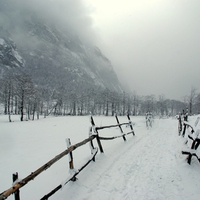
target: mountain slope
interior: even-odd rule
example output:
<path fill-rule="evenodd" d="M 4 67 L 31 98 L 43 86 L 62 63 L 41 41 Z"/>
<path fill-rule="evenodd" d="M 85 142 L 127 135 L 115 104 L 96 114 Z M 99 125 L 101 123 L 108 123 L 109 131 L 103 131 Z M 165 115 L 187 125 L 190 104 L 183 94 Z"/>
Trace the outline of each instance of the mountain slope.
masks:
<path fill-rule="evenodd" d="M 0 16 L 0 60 L 1 76 L 7 70 L 16 67 L 20 68 L 19 70 L 30 75 L 36 84 L 56 88 L 66 86 L 73 89 L 77 89 L 80 85 L 83 88 L 89 88 L 94 87 L 107 88 L 113 91 L 121 91 L 121 86 L 110 62 L 108 58 L 106 58 L 98 48 L 88 43 L 82 41 L 77 34 L 72 30 L 64 30 L 61 26 L 45 17 L 41 17 L 37 12 L 26 7 L 21 7 L 17 4 L 8 4 L 13 1 L 11 0 L 6 4 L 4 0 L 1 3 L 2 10 Z M 20 9 L 19 12 L 15 10 Z"/>

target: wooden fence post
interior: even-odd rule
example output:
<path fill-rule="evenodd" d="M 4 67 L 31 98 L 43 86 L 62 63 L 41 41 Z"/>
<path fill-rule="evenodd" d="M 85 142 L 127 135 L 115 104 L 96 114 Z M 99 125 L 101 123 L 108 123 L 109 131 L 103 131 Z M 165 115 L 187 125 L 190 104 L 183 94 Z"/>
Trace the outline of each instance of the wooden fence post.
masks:
<path fill-rule="evenodd" d="M 184 126 L 182 135 L 184 138 L 185 134 L 187 125 L 184 123 Z"/>
<path fill-rule="evenodd" d="M 120 129 L 121 133 L 123 136 L 124 141 L 126 141 L 126 138 L 124 134 L 121 126 L 119 122 L 119 120 L 116 114 L 115 116 L 116 120 Z"/>
<path fill-rule="evenodd" d="M 93 154 L 95 149 L 93 143 L 92 139 L 89 144 L 91 150 L 91 154 Z M 89 137 L 93 136 L 92 135 L 92 127 L 90 127 L 89 132 Z M 92 160 L 95 162 L 95 155 Z"/>
<path fill-rule="evenodd" d="M 133 128 L 132 122 L 131 122 L 129 114 L 127 114 L 127 117 L 129 121 L 129 125 L 133 134 L 134 137 L 135 134 Z"/>
<path fill-rule="evenodd" d="M 179 115 L 178 118 L 178 127 L 179 137 L 181 135 L 182 127 L 181 115 Z"/>
<path fill-rule="evenodd" d="M 20 192 L 18 188 L 17 192 L 16 190 L 14 194 L 15 200 L 20 200 Z M 16 171 L 16 173 L 12 175 L 13 181 L 14 183 L 18 178 L 18 174 Z"/>
<path fill-rule="evenodd" d="M 72 152 L 73 151 L 69 152 L 68 156 L 69 154 L 69 166 L 70 170 L 73 170 L 74 169 L 73 156 Z M 72 147 L 71 146 L 71 143 L 70 138 L 68 138 L 66 139 L 67 147 L 68 148 Z M 75 181 L 78 179 L 75 177 L 74 177 L 70 180 Z"/>
<path fill-rule="evenodd" d="M 101 143 L 98 132 L 96 129 L 94 121 L 92 115 L 91 117 L 91 122 L 94 132 L 96 135 L 96 139 L 101 153 L 104 153 Z"/>

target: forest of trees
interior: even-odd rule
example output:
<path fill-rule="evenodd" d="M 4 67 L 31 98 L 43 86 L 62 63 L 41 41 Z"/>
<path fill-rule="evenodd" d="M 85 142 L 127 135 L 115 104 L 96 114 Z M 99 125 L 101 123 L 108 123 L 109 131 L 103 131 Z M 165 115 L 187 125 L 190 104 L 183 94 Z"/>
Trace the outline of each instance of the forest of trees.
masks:
<path fill-rule="evenodd" d="M 83 89 L 75 91 L 71 91 L 70 88 L 62 87 L 59 89 L 54 89 L 35 85 L 29 75 L 23 74 L 19 75 L 8 75 L 0 80 L 0 102 L 2 114 L 8 115 L 9 122 L 13 121 L 11 120 L 12 115 L 20 115 L 20 121 L 39 119 L 40 116 L 45 117 L 49 115 L 92 115 L 103 115 L 107 116 L 112 115 L 125 115 L 128 113 L 131 115 L 144 115 L 148 111 L 152 112 L 154 115 L 163 116 L 174 116 L 184 109 L 189 108 L 190 114 L 196 113 L 200 113 L 200 94 L 196 95 L 196 90 L 192 87 L 191 93 L 183 102 L 174 100 L 165 99 L 164 95 L 159 95 L 157 99 L 155 95 L 139 96 L 135 93 L 120 92 L 114 92 L 107 89 L 97 88 Z"/>

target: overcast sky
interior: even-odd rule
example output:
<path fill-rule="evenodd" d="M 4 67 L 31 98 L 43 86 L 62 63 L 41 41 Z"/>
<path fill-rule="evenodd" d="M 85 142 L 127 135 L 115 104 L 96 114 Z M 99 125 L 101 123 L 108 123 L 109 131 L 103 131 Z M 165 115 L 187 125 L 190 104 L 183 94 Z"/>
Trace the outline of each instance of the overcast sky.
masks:
<path fill-rule="evenodd" d="M 23 20 L 23 13 L 19 18 L 20 9 L 16 9 L 16 5 L 26 10 L 30 8 L 36 11 L 39 17 L 48 19 L 51 22 L 55 23 L 64 29 L 68 29 L 73 34 L 78 34 L 83 41 L 90 42 L 99 47 L 103 53 L 111 60 L 114 69 L 120 80 L 127 84 L 131 91 L 135 91 L 139 95 L 165 95 L 166 98 L 183 99 L 184 95 L 189 95 L 192 87 L 196 88 L 199 94 L 200 92 L 200 0 L 41 0 L 0 0 L 0 27 L 12 26 L 14 20 Z M 10 24 L 2 11 L 9 7 L 13 7 L 12 13 L 13 17 Z"/>
<path fill-rule="evenodd" d="M 191 87 L 195 87 L 199 93 L 200 91 L 200 16 L 200 0 L 82 0 L 90 10 L 90 15 L 92 18 L 92 26 L 97 31 L 99 39 L 97 44 L 103 52 L 111 61 L 116 72 L 121 80 L 127 83 L 132 91 L 136 91 L 138 95 L 149 95 L 153 94 L 158 95 L 164 94 L 166 98 L 182 99 L 186 95 L 190 95 Z"/>

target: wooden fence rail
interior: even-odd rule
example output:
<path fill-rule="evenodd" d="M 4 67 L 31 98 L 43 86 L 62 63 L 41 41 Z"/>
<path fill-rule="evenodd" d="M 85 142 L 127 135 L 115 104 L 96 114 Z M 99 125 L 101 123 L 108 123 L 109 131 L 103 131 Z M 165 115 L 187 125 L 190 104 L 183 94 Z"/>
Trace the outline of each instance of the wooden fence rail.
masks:
<path fill-rule="evenodd" d="M 70 181 L 73 180 L 71 181 L 76 181 L 76 177 L 89 163 L 93 160 L 96 155 L 98 151 L 98 149 L 97 148 L 93 149 L 95 150 L 92 155 L 91 158 L 79 169 L 72 172 L 74 173 L 70 173 L 72 174 L 61 184 L 60 184 L 56 187 L 50 192 L 40 199 L 41 200 L 48 200 L 49 196 L 50 197 L 59 190 Z"/>
<path fill-rule="evenodd" d="M 71 147 L 67 149 L 61 153 L 56 156 L 48 162 L 26 177 L 18 182 L 17 182 L 11 187 L 7 190 L 1 193 L 0 196 L 0 200 L 4 200 L 5 199 L 9 196 L 14 193 L 29 182 L 31 181 L 41 173 L 48 169 L 51 166 L 59 160 L 64 156 L 71 152 L 77 148 L 83 145 L 92 140 L 97 136 L 93 135 L 88 138 L 84 140 L 83 141 L 71 146 Z"/>
<path fill-rule="evenodd" d="M 91 123 L 93 130 L 96 135 L 97 142 L 101 153 L 105 152 L 103 151 L 103 147 L 102 147 L 100 139 L 101 140 L 108 140 L 117 139 L 115 138 L 123 137 L 124 141 L 126 141 L 125 135 L 127 135 L 131 133 L 132 133 L 134 137 L 135 134 L 133 128 L 133 124 L 131 120 L 130 121 L 130 117 L 131 116 L 127 115 L 128 121 L 128 123 L 119 123 L 119 119 L 118 119 L 117 115 L 115 116 L 117 123 L 118 124 L 106 126 L 96 127 L 93 117 L 91 115 Z M 105 129 L 107 128 L 111 128 L 113 127 L 119 127 L 120 129 L 121 134 L 120 136 L 110 137 L 100 137 L 98 131 L 99 130 Z M 123 133 L 122 126 L 124 125 L 129 126 L 131 130 L 132 131 L 125 134 Z"/>
<path fill-rule="evenodd" d="M 78 175 L 91 161 L 95 161 L 95 157 L 98 151 L 98 148 L 95 148 L 93 144 L 93 140 L 96 138 L 100 151 L 102 154 L 104 151 L 100 140 L 110 140 L 115 139 L 120 137 L 124 137 L 123 138 L 125 142 L 126 140 L 125 136 L 132 133 L 134 136 L 135 134 L 133 128 L 133 124 L 130 119 L 129 115 L 127 115 L 129 122 L 127 123 L 119 123 L 119 119 L 116 115 L 117 124 L 108 126 L 96 127 L 94 121 L 93 117 L 91 115 L 91 121 L 92 127 L 90 127 L 89 136 L 88 138 L 76 144 L 72 145 L 71 144 L 70 139 L 66 139 L 68 148 L 59 154 L 39 168 L 33 172 L 28 175 L 28 176 L 21 180 L 17 180 L 17 173 L 15 177 L 13 174 L 13 180 L 15 181 L 11 187 L 0 194 L 0 200 L 4 200 L 12 194 L 15 194 L 15 200 L 20 200 L 19 193 L 19 189 L 26 185 L 27 183 L 31 181 L 40 174 L 49 168 L 55 163 L 63 157 L 69 154 L 69 167 L 71 171 L 71 173 L 69 177 L 61 184 L 57 186 L 50 192 L 40 199 L 42 200 L 46 200 L 65 185 L 70 181 L 76 181 L 76 175 Z M 87 143 L 91 144 L 90 145 L 91 151 L 91 156 L 89 160 L 80 168 L 77 170 L 74 169 L 72 152 L 79 147 L 86 144 Z M 108 137 L 100 137 L 98 131 L 99 130 L 108 128 L 112 128 L 113 127 L 119 127 L 120 129 L 121 134 L 120 136 Z M 126 125 L 130 126 L 131 130 L 130 132 L 126 133 L 124 133 L 121 126 L 124 126 L 122 125 Z"/>

